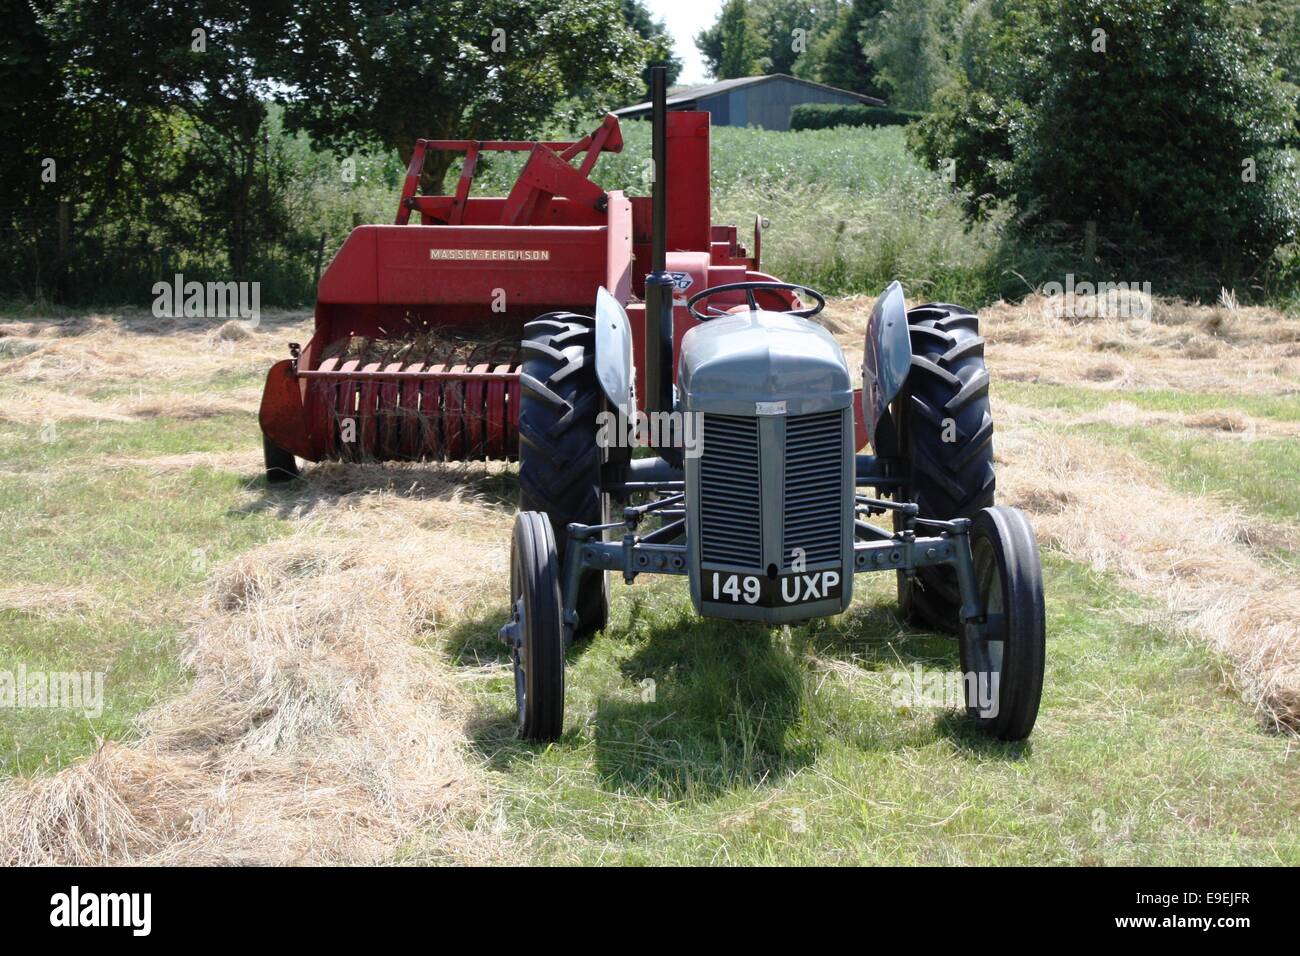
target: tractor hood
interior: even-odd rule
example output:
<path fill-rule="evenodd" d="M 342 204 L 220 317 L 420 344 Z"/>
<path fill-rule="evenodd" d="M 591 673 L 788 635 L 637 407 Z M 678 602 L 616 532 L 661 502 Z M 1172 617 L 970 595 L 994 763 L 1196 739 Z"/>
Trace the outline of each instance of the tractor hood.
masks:
<path fill-rule="evenodd" d="M 840 346 L 826 330 L 812 321 L 780 313 L 757 310 L 721 317 L 697 325 L 687 332 L 682 342 L 677 383 L 684 410 L 746 416 L 758 414 L 800 415 L 849 407 L 852 400 L 852 383 Z M 757 403 L 785 402 L 785 408 L 769 406 L 759 410 Z"/>

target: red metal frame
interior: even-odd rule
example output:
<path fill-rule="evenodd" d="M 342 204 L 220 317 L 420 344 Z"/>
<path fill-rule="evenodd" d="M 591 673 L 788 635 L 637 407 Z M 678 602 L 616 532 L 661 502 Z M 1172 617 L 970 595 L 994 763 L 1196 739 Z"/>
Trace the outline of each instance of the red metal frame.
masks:
<path fill-rule="evenodd" d="M 595 199 L 604 194 L 588 177 L 602 151 L 621 152 L 623 143 L 617 118 L 609 113 L 596 131 L 575 142 L 440 140 L 418 139 L 409 162 L 395 221 L 396 225 L 408 225 L 411 210 L 419 210 L 423 225 L 462 225 L 480 153 L 484 151 L 530 151 L 531 155 L 506 202 L 501 225 L 520 225 L 531 223 L 537 206 L 559 194 L 576 200 Z M 428 197 L 416 195 L 429 150 L 463 152 L 467 155 L 453 196 Z M 583 151 L 587 154 L 576 171 L 570 163 L 573 158 Z"/>
<path fill-rule="evenodd" d="M 276 444 L 308 460 L 342 459 L 513 458 L 518 446 L 519 359 L 516 348 L 523 324 L 548 311 L 592 312 L 597 288 L 603 284 L 627 309 L 634 333 L 634 360 L 641 378 L 644 328 L 644 267 L 650 260 L 651 199 L 602 190 L 590 177 L 602 152 L 620 152 L 624 145 L 617 118 L 609 114 L 595 131 L 575 142 L 418 140 L 409 163 L 394 224 L 357 226 L 341 247 L 319 282 L 313 337 L 294 360 L 278 363 L 270 372 L 260 415 L 263 431 Z M 667 227 L 668 269 L 689 275 L 692 289 L 747 279 L 769 279 L 738 242 L 735 226 L 714 226 L 710 220 L 709 115 L 702 112 L 673 112 L 666 115 L 669 181 Z M 479 156 L 485 151 L 527 151 L 530 155 L 506 197 L 471 196 Z M 425 196 L 417 192 L 429 150 L 464 152 L 465 160 L 452 196 Z M 491 355 L 455 357 L 423 343 L 451 333 L 480 338 L 496 336 L 515 344 Z M 674 308 L 676 345 L 695 322 L 685 310 L 683 293 Z M 345 444 L 341 422 L 352 419 L 357 440 Z M 357 342 L 358 352 L 342 348 Z"/>

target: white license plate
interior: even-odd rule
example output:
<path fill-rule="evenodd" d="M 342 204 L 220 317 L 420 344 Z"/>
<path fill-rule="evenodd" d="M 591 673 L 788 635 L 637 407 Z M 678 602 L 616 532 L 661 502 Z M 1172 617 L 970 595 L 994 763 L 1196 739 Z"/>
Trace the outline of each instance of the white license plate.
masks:
<path fill-rule="evenodd" d="M 841 571 L 833 569 L 808 572 L 793 572 L 772 578 L 762 575 L 710 570 L 703 571 L 702 590 L 703 599 L 710 602 L 769 607 L 788 606 L 840 598 L 842 591 Z"/>

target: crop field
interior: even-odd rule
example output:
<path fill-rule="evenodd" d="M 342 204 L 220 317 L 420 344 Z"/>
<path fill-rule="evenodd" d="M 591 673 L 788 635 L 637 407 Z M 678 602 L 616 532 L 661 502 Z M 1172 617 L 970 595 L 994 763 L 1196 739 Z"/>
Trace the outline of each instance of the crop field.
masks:
<path fill-rule="evenodd" d="M 38 707 L 0 710 L 0 861 L 23 862 L 1075 863 L 1300 863 L 1300 585 L 1300 319 L 1260 308 L 1203 307 L 1157 298 L 1149 318 L 1052 319 L 1036 296 L 982 310 L 993 388 L 1000 500 L 1030 513 L 1047 563 L 1048 678 L 1038 727 L 1026 745 L 989 743 L 952 710 L 898 702 L 898 678 L 915 667 L 956 670 L 955 644 L 899 623 L 890 577 L 860 576 L 852 610 L 840 618 L 774 630 L 695 619 L 681 582 L 615 583 L 611 627 L 571 652 L 565 737 L 547 748 L 514 739 L 510 666 L 495 633 L 506 614 L 508 542 L 517 478 L 512 465 L 314 466 L 289 487 L 264 484 L 255 414 L 264 369 L 311 326 L 307 312 L 266 313 L 258 327 L 154 318 L 147 310 L 8 310 L 0 327 L 0 671 L 104 673 L 102 713 Z M 836 298 L 824 317 L 856 367 L 871 298 Z"/>

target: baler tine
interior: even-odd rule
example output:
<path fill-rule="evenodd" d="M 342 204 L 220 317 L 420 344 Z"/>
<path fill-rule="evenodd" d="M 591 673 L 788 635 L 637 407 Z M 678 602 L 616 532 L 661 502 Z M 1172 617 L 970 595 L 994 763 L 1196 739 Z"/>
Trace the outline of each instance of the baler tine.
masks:
<path fill-rule="evenodd" d="M 671 192 L 664 176 L 657 176 L 657 216 L 650 199 L 603 189 L 589 178 L 602 152 L 621 152 L 623 142 L 617 118 L 609 114 L 593 133 L 575 142 L 418 140 L 413 150 L 394 224 L 357 226 L 340 248 L 319 282 L 313 337 L 270 371 L 260 411 L 269 480 L 282 480 L 298 475 L 298 459 L 359 461 L 516 459 L 518 452 L 522 328 L 540 315 L 560 312 L 590 314 L 601 286 L 627 308 L 644 404 L 665 409 L 671 406 L 672 355 L 692 321 L 679 294 L 688 287 L 770 278 L 737 242 L 736 228 L 710 225 L 708 113 L 666 113 L 660 109 L 655 140 L 657 169 L 675 168 Z M 507 197 L 470 196 L 478 160 L 484 151 L 527 151 L 529 156 Z M 418 195 L 421 173 L 429 150 L 464 152 L 466 158 L 452 196 Z M 644 363 L 646 331 L 654 335 L 660 360 L 650 369 Z M 633 268 L 634 259 L 653 264 L 653 280 Z M 787 306 L 793 297 L 776 293 L 770 301 Z M 668 223 L 654 243 L 652 222 Z"/>

